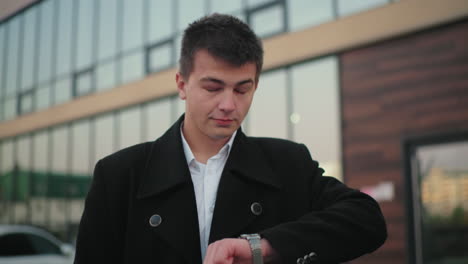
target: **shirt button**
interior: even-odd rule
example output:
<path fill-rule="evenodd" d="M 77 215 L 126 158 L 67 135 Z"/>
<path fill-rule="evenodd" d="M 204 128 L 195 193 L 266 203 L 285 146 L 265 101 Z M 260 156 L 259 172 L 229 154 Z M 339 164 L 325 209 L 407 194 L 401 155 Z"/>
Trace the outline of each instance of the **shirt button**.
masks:
<path fill-rule="evenodd" d="M 155 227 L 159 226 L 160 225 L 162 221 L 162 217 L 160 215 L 156 214 L 155 214 L 150 217 L 149 222 L 150 226 Z"/>
<path fill-rule="evenodd" d="M 263 209 L 262 210 L 262 205 L 260 203 L 256 202 L 255 202 L 253 203 L 252 203 L 251 207 L 251 211 L 254 215 L 258 215 L 257 216 L 261 214 Z"/>

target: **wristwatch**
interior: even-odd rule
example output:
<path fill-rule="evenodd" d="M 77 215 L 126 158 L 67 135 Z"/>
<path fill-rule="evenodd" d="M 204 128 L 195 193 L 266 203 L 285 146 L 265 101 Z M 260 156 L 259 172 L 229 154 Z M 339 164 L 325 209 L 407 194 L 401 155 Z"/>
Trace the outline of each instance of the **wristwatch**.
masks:
<path fill-rule="evenodd" d="M 263 264 L 263 258 L 261 248 L 261 238 L 259 234 L 243 234 L 239 237 L 248 241 L 252 252 L 252 263 L 255 264 Z"/>

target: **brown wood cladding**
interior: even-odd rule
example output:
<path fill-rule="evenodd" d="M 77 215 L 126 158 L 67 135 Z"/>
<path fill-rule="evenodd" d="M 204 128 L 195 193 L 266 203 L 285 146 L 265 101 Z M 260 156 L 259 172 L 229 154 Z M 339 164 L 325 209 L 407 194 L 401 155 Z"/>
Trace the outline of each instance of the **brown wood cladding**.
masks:
<path fill-rule="evenodd" d="M 343 154 L 344 180 L 351 186 L 357 188 L 367 185 L 372 185 L 382 181 L 392 181 L 395 185 L 395 199 L 391 202 L 382 202 L 381 206 L 387 221 L 389 236 L 384 246 L 374 253 L 363 257 L 352 263 L 407 263 L 406 240 L 407 226 L 406 221 L 404 168 L 401 145 L 402 141 L 405 137 L 461 130 L 468 130 L 468 20 L 422 32 L 340 54 L 343 130 Z"/>

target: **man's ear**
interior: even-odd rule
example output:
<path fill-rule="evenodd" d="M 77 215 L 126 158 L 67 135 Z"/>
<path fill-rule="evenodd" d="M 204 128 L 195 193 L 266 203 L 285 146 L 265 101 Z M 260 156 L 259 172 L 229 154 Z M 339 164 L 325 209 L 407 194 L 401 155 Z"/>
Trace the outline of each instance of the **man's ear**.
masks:
<path fill-rule="evenodd" d="M 182 76 L 180 72 L 177 72 L 176 75 L 176 83 L 179 96 L 180 99 L 185 100 L 186 98 L 186 82 L 183 76 Z"/>

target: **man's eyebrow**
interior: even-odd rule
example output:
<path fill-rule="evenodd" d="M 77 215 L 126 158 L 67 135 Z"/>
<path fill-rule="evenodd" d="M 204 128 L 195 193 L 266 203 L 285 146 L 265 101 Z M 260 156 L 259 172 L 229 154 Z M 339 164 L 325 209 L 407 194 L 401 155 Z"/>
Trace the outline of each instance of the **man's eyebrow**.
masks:
<path fill-rule="evenodd" d="M 205 77 L 199 80 L 202 82 L 214 82 L 220 84 L 225 85 L 227 84 L 223 81 L 212 77 Z M 243 80 L 236 83 L 236 86 L 238 86 L 249 83 L 253 83 L 255 82 L 251 79 L 245 79 L 247 80 Z"/>

